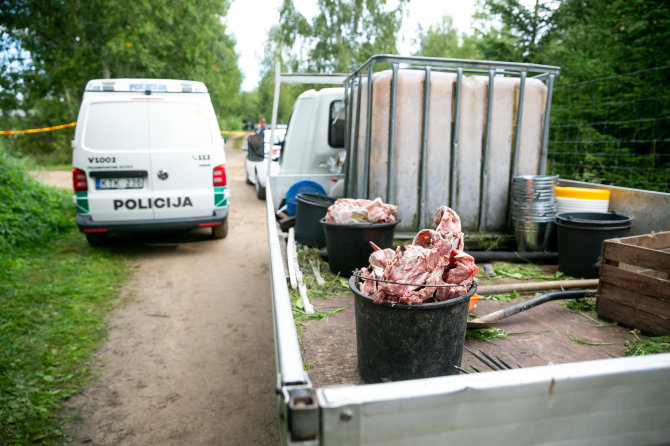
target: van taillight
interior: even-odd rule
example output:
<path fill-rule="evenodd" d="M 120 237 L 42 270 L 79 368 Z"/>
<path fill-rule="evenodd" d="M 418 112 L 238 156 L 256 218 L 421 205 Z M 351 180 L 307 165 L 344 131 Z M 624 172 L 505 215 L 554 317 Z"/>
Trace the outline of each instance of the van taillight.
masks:
<path fill-rule="evenodd" d="M 82 169 L 73 168 L 72 172 L 73 178 L 73 188 L 75 192 L 85 192 L 88 190 L 87 185 L 86 173 Z"/>
<path fill-rule="evenodd" d="M 219 187 L 226 186 L 226 182 L 225 165 L 220 165 L 213 168 L 213 186 L 215 187 Z"/>

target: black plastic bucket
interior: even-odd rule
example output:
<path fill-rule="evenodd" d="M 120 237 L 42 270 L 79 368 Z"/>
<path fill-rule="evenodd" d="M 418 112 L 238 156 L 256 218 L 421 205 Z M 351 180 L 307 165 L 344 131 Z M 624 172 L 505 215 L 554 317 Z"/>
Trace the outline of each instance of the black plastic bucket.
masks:
<path fill-rule="evenodd" d="M 369 266 L 369 257 L 373 250 L 369 242 L 371 241 L 382 249 L 392 247 L 395 228 L 399 222 L 372 224 L 374 223 L 354 224 L 346 224 L 328 223 L 321 219 L 320 223 L 323 228 L 326 242 L 328 261 L 331 271 L 335 274 L 340 274 L 346 276 L 350 275 L 353 270 Z"/>
<path fill-rule="evenodd" d="M 324 231 L 320 221 L 326 214 L 328 209 L 337 199 L 319 194 L 301 193 L 296 196 L 296 217 L 294 230 L 295 232 L 295 240 L 299 243 L 312 247 L 321 248 L 326 246 Z"/>
<path fill-rule="evenodd" d="M 358 288 L 358 277 L 352 276 L 349 281 L 350 290 L 354 293 L 358 368 L 361 379 L 368 383 L 416 379 L 457 374 L 456 365 L 460 368 L 465 338 L 470 297 L 477 291 L 474 283 L 465 295 L 441 302 L 410 305 L 385 303 L 380 305 L 373 303 L 373 299 L 361 293 Z"/>
<path fill-rule="evenodd" d="M 557 226 L 559 271 L 575 277 L 592 278 L 598 277 L 600 269 L 599 261 L 603 241 L 607 239 L 623 237 L 629 233 L 632 223 L 632 217 L 620 214 L 610 213 L 575 212 L 557 214 L 556 221 Z"/>

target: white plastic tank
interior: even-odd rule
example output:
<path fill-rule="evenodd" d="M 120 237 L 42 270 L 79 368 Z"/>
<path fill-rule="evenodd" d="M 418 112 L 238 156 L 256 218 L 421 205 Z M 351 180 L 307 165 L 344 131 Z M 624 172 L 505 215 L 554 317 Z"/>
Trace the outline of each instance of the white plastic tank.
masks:
<path fill-rule="evenodd" d="M 456 177 L 455 203 L 450 203 L 452 170 L 451 166 L 455 119 L 457 74 L 433 71 L 430 77 L 430 98 L 427 145 L 427 169 L 424 226 L 432 227 L 432 214 L 441 205 L 451 205 L 461 216 L 464 228 L 473 229 L 478 227 L 483 168 L 488 169 L 488 182 L 486 186 L 486 216 L 483 226 L 485 230 L 498 230 L 506 227 L 509 199 L 510 179 L 512 175 L 530 175 L 539 173 L 547 88 L 540 80 L 526 78 L 517 171 L 512 173 L 520 78 L 495 77 L 494 83 L 489 155 L 486 165 L 482 167 L 488 103 L 489 76 L 462 76 L 457 162 L 453 173 Z M 400 223 L 397 229 L 401 231 L 412 231 L 418 229 L 419 215 L 420 166 L 423 132 L 425 71 L 421 70 L 399 70 L 397 78 L 397 101 L 395 125 L 394 191 Z M 392 74 L 391 69 L 372 75 L 371 132 L 369 166 L 369 198 L 381 197 L 387 200 Z M 357 196 L 365 197 L 364 183 L 367 89 L 367 79 L 364 75 L 361 83 L 360 108 L 354 93 L 354 110 L 359 110 L 356 170 Z"/>

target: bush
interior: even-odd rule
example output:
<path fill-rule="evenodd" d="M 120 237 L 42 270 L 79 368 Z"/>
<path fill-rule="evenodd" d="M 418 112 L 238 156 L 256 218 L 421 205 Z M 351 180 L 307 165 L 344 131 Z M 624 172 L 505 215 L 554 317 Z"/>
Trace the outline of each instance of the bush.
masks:
<path fill-rule="evenodd" d="M 0 145 L 0 253 L 7 252 L 17 248 L 27 248 L 49 243 L 55 235 L 74 227 L 74 209 L 69 193 L 45 185 L 31 178 L 28 174 L 23 162 L 9 155 L 4 147 Z"/>
<path fill-rule="evenodd" d="M 221 130 L 229 130 L 227 131 L 241 130 L 243 126 L 243 120 L 238 116 L 228 116 L 222 120 L 221 125 L 220 123 Z"/>

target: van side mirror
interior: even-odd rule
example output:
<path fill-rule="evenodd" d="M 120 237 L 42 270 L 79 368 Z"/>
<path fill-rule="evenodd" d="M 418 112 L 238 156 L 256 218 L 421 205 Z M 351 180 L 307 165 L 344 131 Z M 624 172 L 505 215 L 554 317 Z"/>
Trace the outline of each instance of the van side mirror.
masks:
<path fill-rule="evenodd" d="M 262 133 L 258 134 L 251 135 L 247 138 L 248 156 L 250 161 L 262 161 L 265 155 L 264 150 L 264 138 Z"/>
<path fill-rule="evenodd" d="M 345 107 L 343 99 L 331 102 L 329 116 L 328 141 L 329 145 L 333 148 L 339 149 L 344 148 L 345 136 Z"/>

